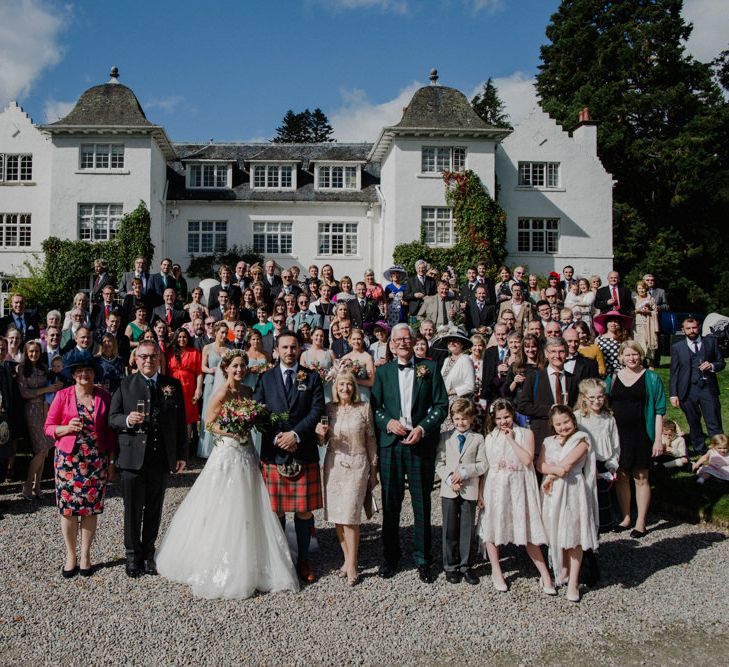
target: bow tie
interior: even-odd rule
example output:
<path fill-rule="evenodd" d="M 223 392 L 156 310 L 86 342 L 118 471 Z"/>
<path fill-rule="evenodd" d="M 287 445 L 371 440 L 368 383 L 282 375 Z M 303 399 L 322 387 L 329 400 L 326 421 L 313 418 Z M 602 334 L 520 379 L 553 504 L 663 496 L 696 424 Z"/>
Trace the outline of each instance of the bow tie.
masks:
<path fill-rule="evenodd" d="M 412 361 L 411 362 L 404 364 L 402 364 L 398 363 L 398 369 L 401 371 L 408 368 L 413 369 L 414 365 Z"/>

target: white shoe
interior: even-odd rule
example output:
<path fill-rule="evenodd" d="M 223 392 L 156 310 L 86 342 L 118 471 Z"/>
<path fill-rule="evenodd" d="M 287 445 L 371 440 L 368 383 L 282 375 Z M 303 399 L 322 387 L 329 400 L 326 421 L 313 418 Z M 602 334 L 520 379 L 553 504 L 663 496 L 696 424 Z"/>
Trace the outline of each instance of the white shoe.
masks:
<path fill-rule="evenodd" d="M 579 592 L 576 594 L 572 594 L 568 592 L 567 591 L 566 598 L 567 600 L 574 603 L 578 603 L 581 600 Z"/>
<path fill-rule="evenodd" d="M 540 577 L 539 582 L 539 586 L 544 593 L 551 596 L 557 595 L 557 591 L 553 585 L 548 586 L 548 587 L 544 585 L 544 580 Z"/>
<path fill-rule="evenodd" d="M 494 589 L 499 592 L 507 592 L 508 590 L 508 585 L 504 582 L 500 582 L 495 579 L 492 574 L 491 578 Z"/>

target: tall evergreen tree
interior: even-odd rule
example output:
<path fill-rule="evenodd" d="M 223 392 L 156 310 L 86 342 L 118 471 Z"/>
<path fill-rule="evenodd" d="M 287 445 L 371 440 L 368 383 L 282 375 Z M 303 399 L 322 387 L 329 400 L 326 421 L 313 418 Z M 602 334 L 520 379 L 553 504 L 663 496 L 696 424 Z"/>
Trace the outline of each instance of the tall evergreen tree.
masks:
<path fill-rule="evenodd" d="M 598 140 L 600 159 L 617 180 L 615 191 L 614 240 L 616 266 L 632 283 L 643 271 L 653 271 L 663 283 L 673 287 L 673 306 L 694 308 L 707 306 L 723 258 L 716 242 L 723 227 L 729 196 L 726 183 L 729 176 L 728 108 L 714 80 L 711 65 L 698 62 L 686 54 L 683 47 L 693 29 L 681 18 L 682 0 L 563 0 L 546 29 L 549 44 L 542 46 L 537 88 L 544 109 L 566 127 L 574 126 L 579 110 L 587 105 L 593 117 L 600 122 Z"/>
<path fill-rule="evenodd" d="M 295 113 L 291 109 L 287 111 L 282 121 L 282 125 L 276 129 L 277 134 L 271 141 L 275 143 L 315 143 L 334 142 L 332 136 L 334 131 L 323 111 L 318 107 L 312 112 L 307 108 L 303 112 Z"/>
<path fill-rule="evenodd" d="M 311 142 L 316 143 L 334 142 L 332 137 L 334 130 L 327 117 L 321 109 L 317 107 L 314 111 L 309 114 L 308 122 L 311 134 Z M 306 113 L 309 113 L 307 108 Z"/>
<path fill-rule="evenodd" d="M 482 92 L 476 94 L 470 102 L 474 110 L 486 123 L 496 127 L 506 128 L 510 127 L 508 114 L 505 111 L 505 107 L 504 103 L 498 95 L 498 91 L 491 77 L 483 84 Z"/>

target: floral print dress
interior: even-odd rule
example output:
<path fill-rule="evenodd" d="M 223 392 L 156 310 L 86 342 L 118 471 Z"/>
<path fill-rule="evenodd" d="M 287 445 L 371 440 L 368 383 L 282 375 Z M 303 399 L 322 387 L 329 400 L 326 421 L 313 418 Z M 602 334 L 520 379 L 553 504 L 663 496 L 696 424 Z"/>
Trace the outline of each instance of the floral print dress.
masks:
<path fill-rule="evenodd" d="M 77 402 L 78 413 L 83 425 L 81 431 L 77 434 L 75 444 L 71 453 L 66 453 L 56 449 L 54 464 L 57 505 L 62 516 L 89 516 L 103 513 L 107 478 L 108 457 L 98 449 L 94 423 L 94 412 Z"/>

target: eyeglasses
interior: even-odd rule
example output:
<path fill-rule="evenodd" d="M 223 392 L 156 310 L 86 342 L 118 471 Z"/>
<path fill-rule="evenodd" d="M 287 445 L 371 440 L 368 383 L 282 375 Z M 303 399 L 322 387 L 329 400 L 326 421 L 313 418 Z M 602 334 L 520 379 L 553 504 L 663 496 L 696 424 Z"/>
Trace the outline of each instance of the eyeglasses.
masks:
<path fill-rule="evenodd" d="M 392 337 L 391 342 L 397 345 L 398 344 L 408 343 L 412 342 L 410 337 L 402 337 L 400 338 L 393 338 Z"/>
<path fill-rule="evenodd" d="M 273 322 L 275 324 L 284 324 L 285 322 L 285 320 L 276 318 L 278 319 L 274 319 Z"/>
<path fill-rule="evenodd" d="M 214 319 L 213 321 L 206 321 L 205 324 L 207 326 L 211 326 L 215 324 L 215 323 Z"/>
<path fill-rule="evenodd" d="M 156 359 L 158 355 L 156 354 L 140 354 L 136 355 L 136 358 L 143 360 L 152 360 Z"/>

